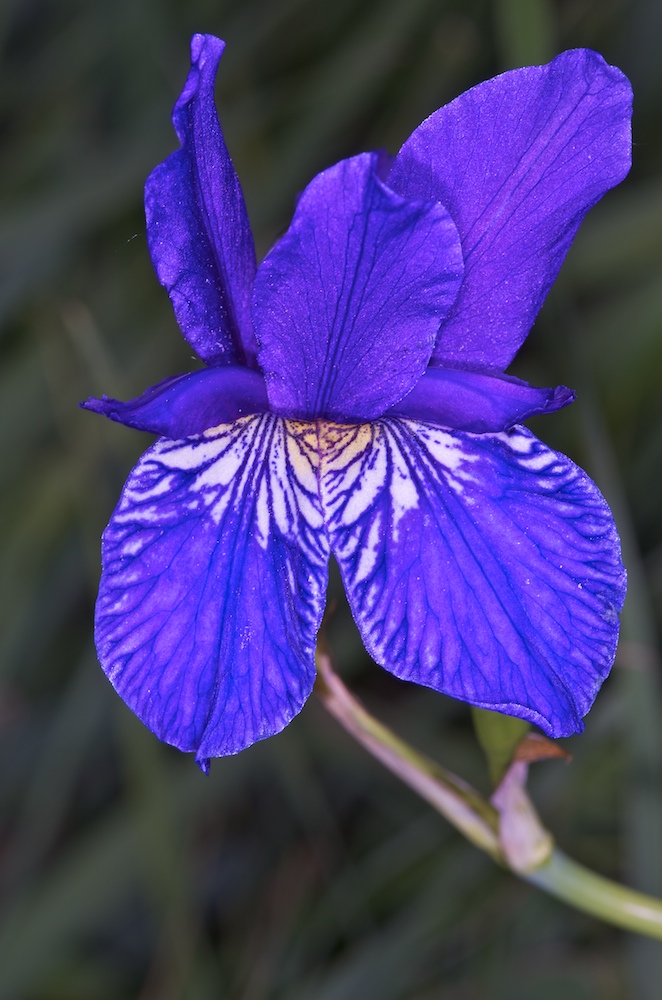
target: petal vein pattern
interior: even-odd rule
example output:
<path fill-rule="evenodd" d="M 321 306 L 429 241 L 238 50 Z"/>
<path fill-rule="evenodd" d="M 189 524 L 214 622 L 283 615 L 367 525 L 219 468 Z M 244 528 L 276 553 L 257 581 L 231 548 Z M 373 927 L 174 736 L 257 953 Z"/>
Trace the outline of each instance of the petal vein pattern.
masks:
<path fill-rule="evenodd" d="M 615 526 L 604 500 L 591 480 L 565 457 L 549 449 L 522 427 L 496 434 L 451 433 L 421 422 L 393 418 L 355 427 L 327 425 L 321 472 L 321 495 L 332 551 L 338 560 L 353 613 L 370 654 L 394 674 L 467 701 L 529 719 L 554 737 L 582 730 L 582 721 L 613 661 L 617 638 L 617 616 L 624 598 L 625 578 Z"/>
<path fill-rule="evenodd" d="M 289 230 L 259 266 L 253 293 L 253 314 L 271 409 L 287 416 L 359 421 L 379 416 L 410 391 L 426 370 L 440 323 L 454 303 L 464 270 L 457 229 L 445 209 L 435 201 L 407 201 L 383 186 L 376 173 L 378 154 L 363 154 L 335 165 L 316 177 L 302 195 Z"/>
<path fill-rule="evenodd" d="M 184 750 L 194 750 L 203 768 L 208 757 L 235 752 L 282 729 L 301 708 L 314 683 L 314 649 L 325 600 L 328 552 L 318 495 L 314 426 L 289 423 L 270 414 L 243 419 L 180 441 L 160 440 L 146 452 L 132 473 L 103 539 L 103 572 L 97 608 L 96 631 L 101 661 L 114 686 L 134 711 L 162 739 Z"/>
<path fill-rule="evenodd" d="M 433 364 L 495 370 L 505 370 L 524 340 L 552 284 L 584 215 L 607 190 L 622 180 L 630 168 L 632 92 L 628 80 L 593 51 L 582 49 L 564 52 L 547 65 L 510 71 L 476 86 L 431 115 L 409 137 L 395 159 L 387 184 L 406 198 L 438 199 L 449 211 L 460 233 L 465 263 L 464 281 L 451 313 L 441 329 L 432 359 Z"/>
<path fill-rule="evenodd" d="M 145 206 L 149 249 L 157 276 L 169 293 L 182 333 L 201 358 L 211 365 L 244 364 L 254 368 L 257 349 L 250 314 L 250 293 L 256 269 L 255 251 L 242 191 L 223 137 L 214 102 L 214 90 L 217 68 L 225 46 L 222 41 L 209 35 L 194 35 L 191 44 L 191 71 L 173 111 L 173 124 L 182 146 L 151 172 L 145 186 Z"/>

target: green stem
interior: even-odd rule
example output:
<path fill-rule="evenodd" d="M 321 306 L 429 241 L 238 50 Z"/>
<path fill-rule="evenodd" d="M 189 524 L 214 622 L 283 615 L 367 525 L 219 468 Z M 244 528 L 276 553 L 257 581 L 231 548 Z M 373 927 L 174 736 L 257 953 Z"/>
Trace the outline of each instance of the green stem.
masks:
<path fill-rule="evenodd" d="M 374 719 L 348 690 L 333 669 L 328 655 L 318 649 L 316 660 L 318 672 L 316 691 L 328 710 L 354 738 L 377 759 L 441 813 L 475 845 L 489 854 L 497 861 L 501 861 L 501 850 L 498 838 L 499 813 L 475 791 L 470 785 L 418 752 L 381 723 Z"/>
<path fill-rule="evenodd" d="M 315 688 L 327 709 L 364 748 L 428 802 L 473 843 L 515 874 L 576 908 L 624 929 L 662 940 L 662 901 L 635 891 L 596 874 L 554 849 L 534 868 L 525 871 L 508 860 L 513 857 L 502 834 L 518 818 L 501 813 L 466 782 L 418 752 L 372 716 L 348 690 L 335 672 L 328 654 L 318 647 L 317 658 L 318 680 Z M 524 797 L 533 837 L 546 835 L 523 788 L 517 802 L 520 809 Z"/>
<path fill-rule="evenodd" d="M 622 928 L 662 940 L 662 901 L 623 886 L 593 872 L 556 849 L 548 861 L 533 872 L 521 877 L 576 908 Z"/>

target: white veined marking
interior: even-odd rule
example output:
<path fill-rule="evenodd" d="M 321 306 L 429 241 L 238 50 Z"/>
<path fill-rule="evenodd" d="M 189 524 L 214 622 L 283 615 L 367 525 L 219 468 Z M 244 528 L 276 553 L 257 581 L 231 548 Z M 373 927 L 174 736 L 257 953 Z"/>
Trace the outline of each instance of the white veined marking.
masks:
<path fill-rule="evenodd" d="M 520 461 L 520 465 L 531 471 L 541 471 L 549 467 L 555 463 L 555 458 L 554 454 L 547 451 L 542 451 L 532 454 L 528 457 Z"/>
<path fill-rule="evenodd" d="M 140 491 L 140 500 L 144 502 L 145 500 L 164 495 L 166 493 L 170 490 L 172 483 L 172 476 L 166 475 L 161 478 L 155 485 L 148 489 Z"/>
<path fill-rule="evenodd" d="M 160 479 L 143 491 L 133 489 L 132 496 L 142 506 L 138 518 L 135 509 L 126 519 L 155 524 L 159 519 L 158 505 L 145 506 L 145 500 L 161 497 L 171 488 L 176 472 L 190 473 L 189 497 L 183 504 L 188 511 L 208 507 L 209 515 L 219 524 L 226 515 L 230 503 L 254 503 L 255 540 L 266 549 L 273 531 L 299 542 L 313 559 L 318 548 L 315 538 L 339 516 L 343 528 L 354 526 L 383 496 L 390 511 L 390 528 L 384 522 L 383 512 L 376 510 L 366 521 L 367 534 L 362 544 L 354 532 L 347 532 L 347 543 L 353 554 L 361 543 L 356 569 L 358 581 L 369 578 L 379 557 L 381 535 L 388 529 L 396 540 L 405 515 L 420 505 L 419 490 L 409 468 L 421 458 L 408 454 L 407 434 L 401 434 L 387 421 L 361 425 L 339 425 L 324 421 L 292 421 L 268 415 L 244 418 L 230 425 L 222 425 L 183 442 L 159 441 L 144 464 L 142 472 L 159 471 Z M 481 456 L 463 449 L 461 438 L 418 421 L 397 421 L 418 441 L 453 491 L 462 492 L 466 483 L 475 481 L 471 467 Z M 532 439 L 524 435 L 503 434 L 503 442 L 537 470 L 550 463 L 549 453 L 533 452 Z M 127 554 L 138 553 L 138 541 L 127 541 Z"/>
<path fill-rule="evenodd" d="M 446 472 L 445 479 L 449 488 L 459 495 L 465 494 L 465 483 L 474 483 L 478 481 L 469 469 L 472 463 L 480 462 L 480 455 L 464 450 L 460 441 L 453 435 L 427 425 L 414 423 L 415 433 L 423 442 L 433 459 L 443 467 Z M 472 497 L 466 497 L 465 502 L 473 503 Z"/>
<path fill-rule="evenodd" d="M 267 548 L 270 528 L 270 519 L 268 489 L 267 480 L 265 476 L 261 477 L 256 506 L 257 528 L 258 534 L 257 539 L 262 548 Z"/>
<path fill-rule="evenodd" d="M 372 452 L 353 461 L 346 469 L 347 475 L 343 476 L 341 481 L 336 485 L 336 489 L 342 488 L 352 492 L 343 512 L 342 523 L 346 526 L 351 525 L 372 506 L 382 490 L 387 477 L 388 459 L 383 440 L 378 439 L 374 442 Z M 339 470 L 339 465 L 335 465 L 335 469 Z"/>
<path fill-rule="evenodd" d="M 391 456 L 393 465 L 390 486 L 390 496 L 392 505 L 393 527 L 393 538 L 396 542 L 399 537 L 399 524 L 406 514 L 419 506 L 419 496 L 415 484 L 412 479 L 404 457 L 396 441 L 391 438 Z"/>
<path fill-rule="evenodd" d="M 520 433 L 515 433 L 511 432 L 501 432 L 494 435 L 496 439 L 500 440 L 507 445 L 510 450 L 522 454 L 530 453 L 534 448 L 536 443 L 536 439 Z"/>
<path fill-rule="evenodd" d="M 207 487 L 225 487 L 234 481 L 241 471 L 245 471 L 245 465 L 253 440 L 247 441 L 248 434 L 236 435 L 235 440 L 229 442 L 229 446 L 222 451 L 222 446 L 225 442 L 224 438 L 220 440 L 216 458 L 208 467 L 197 476 L 192 486 L 194 491 L 202 491 Z M 256 435 L 251 435 L 252 440 Z"/>
<path fill-rule="evenodd" d="M 374 569 L 378 559 L 381 543 L 382 520 L 381 513 L 378 513 L 371 522 L 367 538 L 360 554 L 357 568 L 354 576 L 354 580 L 357 584 L 368 578 Z"/>
<path fill-rule="evenodd" d="M 142 536 L 137 536 L 136 538 L 127 540 L 124 541 L 122 547 L 122 555 L 126 555 L 133 556 L 138 554 L 144 546 L 144 540 Z"/>
<path fill-rule="evenodd" d="M 153 454 L 161 465 L 180 471 L 190 471 L 198 468 L 217 458 L 219 451 L 227 446 L 234 430 L 236 425 L 223 425 L 206 431 L 198 437 L 186 440 L 191 442 L 173 447 L 173 442 L 169 441 L 157 442 Z"/>
<path fill-rule="evenodd" d="M 298 538 L 305 549 L 317 549 L 308 534 L 308 545 L 301 531 L 305 522 L 317 535 L 323 527 L 323 518 L 319 502 L 315 464 L 316 458 L 303 438 L 315 425 L 286 421 L 272 415 L 260 415 L 213 428 L 200 435 L 179 441 L 163 440 L 156 443 L 137 468 L 136 485 L 126 491 L 127 509 L 115 515 L 118 522 L 149 524 L 160 524 L 164 515 L 158 504 L 150 505 L 147 501 L 167 496 L 169 491 L 178 488 L 177 473 L 187 475 L 186 492 L 181 497 L 181 510 L 193 513 L 207 508 L 208 515 L 219 525 L 227 514 L 230 505 L 252 503 L 254 507 L 255 540 L 264 548 L 268 547 L 271 534 L 277 528 L 281 535 Z M 141 544 L 137 539 L 127 539 L 125 551 L 128 555 L 138 554 Z M 156 479 L 141 489 L 140 480 L 148 476 Z M 320 552 L 309 551 L 309 556 L 319 562 Z"/>
<path fill-rule="evenodd" d="M 397 541 L 400 524 L 408 512 L 420 506 L 419 490 L 411 471 L 421 460 L 418 455 L 409 453 L 408 434 L 416 439 L 450 489 L 459 494 L 464 492 L 466 484 L 479 482 L 471 467 L 480 461 L 480 455 L 463 448 L 461 439 L 436 427 L 416 421 L 396 421 L 408 433 L 401 433 L 388 421 L 380 421 L 372 425 L 343 426 L 323 422 L 319 423 L 321 500 L 327 522 L 332 524 L 339 515 L 341 527 L 350 528 L 387 492 L 391 519 L 390 530 Z M 358 571 L 363 576 L 368 574 L 372 555 L 362 556 Z M 474 503 L 473 497 L 467 495 L 465 503 Z M 354 538 L 351 554 L 355 550 L 357 542 Z"/>

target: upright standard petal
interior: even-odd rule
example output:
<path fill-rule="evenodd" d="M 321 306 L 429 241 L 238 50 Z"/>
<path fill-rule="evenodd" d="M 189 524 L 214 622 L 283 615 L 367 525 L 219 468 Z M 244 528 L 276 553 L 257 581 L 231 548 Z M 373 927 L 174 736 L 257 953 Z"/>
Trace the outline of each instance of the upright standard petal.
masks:
<path fill-rule="evenodd" d="M 214 82 L 225 43 L 210 35 L 194 35 L 191 44 L 191 70 L 173 112 L 173 124 L 182 146 L 151 173 L 144 188 L 148 244 L 157 276 L 169 293 L 181 331 L 198 355 L 210 365 L 239 364 L 255 367 L 257 349 L 250 318 L 250 294 L 256 267 L 254 246 L 240 185 L 224 141 L 214 103 Z"/>
<path fill-rule="evenodd" d="M 330 425 L 327 430 L 327 457 L 321 473 L 322 501 L 332 549 L 340 566 L 350 604 L 369 653 L 392 673 L 477 705 L 529 719 L 554 738 L 578 731 L 614 658 L 625 582 L 618 539 L 609 509 L 594 484 L 568 459 L 550 450 L 522 427 L 499 434 L 449 433 L 422 423 L 392 419 L 352 428 Z"/>
<path fill-rule="evenodd" d="M 480 433 L 504 430 L 534 415 L 556 411 L 574 401 L 576 393 L 564 386 L 553 388 L 536 388 L 514 377 L 503 375 L 495 375 L 455 369 L 429 368 L 410 393 L 387 412 L 387 416 L 393 415 L 435 424 L 443 427 Z"/>
<path fill-rule="evenodd" d="M 314 179 L 301 196 L 291 227 L 260 266 L 255 282 L 253 312 L 270 402 L 276 412 L 308 419 L 320 416 L 342 420 L 369 419 L 379 415 L 408 392 L 426 369 L 438 327 L 455 299 L 463 271 L 457 230 L 443 207 L 431 201 L 408 201 L 392 193 L 378 178 L 379 154 L 364 154 L 335 165 Z"/>
<path fill-rule="evenodd" d="M 103 540 L 103 569 L 96 615 L 97 648 L 103 667 L 121 697 L 158 737 L 184 750 L 194 751 L 204 769 L 208 757 L 238 752 L 255 741 L 278 732 L 298 713 L 313 687 L 316 635 L 324 608 L 328 551 L 317 493 L 317 473 L 301 439 L 278 417 L 267 415 L 248 418 L 183 441 L 160 441 L 146 452 L 130 476 Z"/>
<path fill-rule="evenodd" d="M 264 379 L 258 371 L 236 366 L 205 368 L 207 369 L 165 379 L 148 389 L 139 397 L 125 402 L 104 396 L 100 399 L 91 398 L 81 403 L 80 407 L 103 415 L 126 426 L 176 439 L 201 433 L 220 424 L 229 423 L 243 416 L 266 412 L 269 407 Z"/>
<path fill-rule="evenodd" d="M 548 65 L 511 71 L 471 89 L 422 123 L 402 146 L 387 180 L 390 187 L 406 198 L 439 199 L 449 211 L 460 232 L 465 264 L 465 279 L 452 312 L 441 330 L 432 363 L 501 370 L 509 364 L 528 332 L 559 269 L 582 218 L 594 203 L 629 172 L 631 153 L 631 87 L 623 74 L 589 49 L 564 52 Z"/>

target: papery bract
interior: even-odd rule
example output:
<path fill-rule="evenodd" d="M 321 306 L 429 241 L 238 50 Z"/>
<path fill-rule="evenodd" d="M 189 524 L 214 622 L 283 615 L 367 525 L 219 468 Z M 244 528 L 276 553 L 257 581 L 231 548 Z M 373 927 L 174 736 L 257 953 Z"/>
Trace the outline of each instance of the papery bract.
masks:
<path fill-rule="evenodd" d="M 585 212 L 629 170 L 631 90 L 622 74 L 588 49 L 566 52 L 546 66 L 515 70 L 472 89 L 419 125 L 394 159 L 366 153 L 341 162 L 316 177 L 301 195 L 291 226 L 257 269 L 243 196 L 217 120 L 212 88 L 224 43 L 198 34 L 191 43 L 192 68 L 172 117 L 182 146 L 149 176 L 145 194 L 149 247 L 158 277 L 168 290 L 184 334 L 208 368 L 163 381 L 127 404 L 105 397 L 82 404 L 117 421 L 162 435 L 133 469 L 105 535 L 95 634 L 101 663 L 120 694 L 159 737 L 195 755 L 205 769 L 211 756 L 234 752 L 282 729 L 301 708 L 313 685 L 315 641 L 324 607 L 328 558 L 336 556 L 357 626 L 371 655 L 394 674 L 479 705 L 529 719 L 554 737 L 577 731 L 614 659 L 625 580 L 613 518 L 596 487 L 580 469 L 518 425 L 522 420 L 572 403 L 571 389 L 537 389 L 503 372 L 530 329 Z"/>

